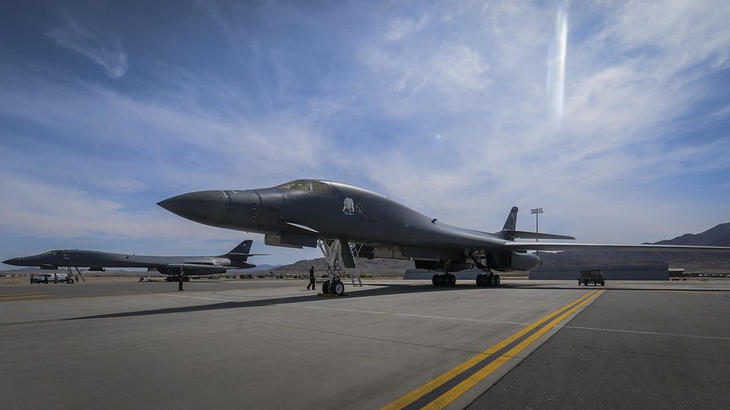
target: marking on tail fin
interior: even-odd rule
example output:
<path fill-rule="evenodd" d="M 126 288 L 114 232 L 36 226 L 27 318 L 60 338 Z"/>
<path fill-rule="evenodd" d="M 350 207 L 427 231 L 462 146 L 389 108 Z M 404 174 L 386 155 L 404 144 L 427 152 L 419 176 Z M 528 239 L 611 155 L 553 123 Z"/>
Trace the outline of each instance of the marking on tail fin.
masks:
<path fill-rule="evenodd" d="M 252 244 L 252 240 L 245 240 L 242 242 L 229 252 L 228 255 L 237 255 L 244 256 L 244 260 L 246 260 L 245 257 L 249 256 L 250 250 Z"/>
<path fill-rule="evenodd" d="M 244 241 L 240 243 L 237 247 L 232 250 L 232 253 L 249 253 L 252 244 L 252 240 L 244 240 Z"/>

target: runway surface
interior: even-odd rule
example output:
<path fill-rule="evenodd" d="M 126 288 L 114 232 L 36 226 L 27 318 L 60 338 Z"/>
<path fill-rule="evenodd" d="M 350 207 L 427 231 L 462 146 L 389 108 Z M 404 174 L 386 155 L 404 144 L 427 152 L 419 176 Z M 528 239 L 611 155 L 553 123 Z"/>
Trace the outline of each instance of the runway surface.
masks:
<path fill-rule="evenodd" d="M 173 408 L 419 408 L 424 406 L 525 408 L 648 407 L 728 407 L 727 376 L 730 372 L 729 282 L 608 282 L 605 289 L 579 287 L 570 281 L 504 281 L 505 288 L 480 288 L 464 283 L 452 288 L 435 288 L 422 281 L 374 281 L 361 288 L 348 287 L 349 297 L 322 297 L 304 289 L 306 281 L 191 281 L 181 293 L 175 283 L 98 283 L 0 286 L 0 390 L 4 408 Z"/>

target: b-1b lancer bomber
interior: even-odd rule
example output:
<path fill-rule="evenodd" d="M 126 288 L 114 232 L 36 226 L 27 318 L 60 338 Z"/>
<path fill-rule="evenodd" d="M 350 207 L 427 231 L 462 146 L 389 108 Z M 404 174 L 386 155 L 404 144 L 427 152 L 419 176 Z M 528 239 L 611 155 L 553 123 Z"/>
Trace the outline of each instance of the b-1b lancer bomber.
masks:
<path fill-rule="evenodd" d="M 291 247 L 320 247 L 330 264 L 341 260 L 347 268 L 356 268 L 356 257 L 376 258 L 413 259 L 417 268 L 436 270 L 445 273 L 433 276 L 433 285 L 452 286 L 457 282 L 453 272 L 476 266 L 485 272 L 476 276 L 477 286 L 499 286 L 500 278 L 494 271 L 528 271 L 541 265 L 540 257 L 527 251 L 534 250 L 559 251 L 579 248 L 627 250 L 680 251 L 730 251 L 730 247 L 596 244 L 567 242 L 519 242 L 517 238 L 536 238 L 544 240 L 576 239 L 570 236 L 520 231 L 516 230 L 517 207 L 512 208 L 501 232 L 490 233 L 453 226 L 422 214 L 386 197 L 355 186 L 329 181 L 304 179 L 294 181 L 268 188 L 245 190 L 209 190 L 183 194 L 160 201 L 158 205 L 182 217 L 212 226 L 264 234 L 267 245 Z M 323 292 L 341 294 L 345 289 L 339 278 L 335 277 L 323 284 Z"/>
<path fill-rule="evenodd" d="M 151 256 L 131 254 L 123 254 L 86 250 L 54 250 L 37 255 L 13 258 L 2 262 L 6 264 L 18 266 L 32 266 L 54 270 L 60 267 L 75 268 L 87 267 L 91 271 L 102 271 L 106 268 L 144 268 L 157 271 L 168 276 L 168 281 L 188 280 L 189 275 L 207 275 L 224 273 L 229 269 L 247 269 L 257 266 L 246 262 L 248 257 L 254 255 L 249 253 L 253 240 L 245 240 L 238 245 L 228 253 L 220 256 Z"/>

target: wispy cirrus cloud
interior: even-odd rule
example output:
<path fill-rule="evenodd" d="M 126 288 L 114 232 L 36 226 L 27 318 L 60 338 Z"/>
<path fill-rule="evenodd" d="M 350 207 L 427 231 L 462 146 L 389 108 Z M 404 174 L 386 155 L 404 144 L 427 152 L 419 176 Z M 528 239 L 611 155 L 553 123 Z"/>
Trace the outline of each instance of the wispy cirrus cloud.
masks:
<path fill-rule="evenodd" d="M 122 78 L 128 70 L 128 56 L 124 49 L 120 38 L 108 39 L 110 35 L 106 33 L 94 32 L 82 23 L 72 18 L 69 13 L 64 12 L 65 24 L 46 33 L 59 45 L 69 49 L 90 59 L 95 63 L 102 67 L 106 75 L 115 80 Z"/>

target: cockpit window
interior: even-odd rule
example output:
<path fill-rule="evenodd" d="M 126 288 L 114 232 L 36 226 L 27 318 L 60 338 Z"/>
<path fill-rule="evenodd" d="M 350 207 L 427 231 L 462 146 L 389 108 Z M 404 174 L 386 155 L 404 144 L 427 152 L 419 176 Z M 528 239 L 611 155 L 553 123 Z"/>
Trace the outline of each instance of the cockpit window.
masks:
<path fill-rule="evenodd" d="M 278 186 L 278 188 L 284 191 L 294 190 L 301 191 L 311 192 L 311 188 L 310 181 L 306 180 L 297 180 L 295 181 L 289 182 Z"/>
<path fill-rule="evenodd" d="M 53 250 L 55 251 L 49 251 L 43 254 L 46 255 L 51 256 L 55 255 L 59 255 L 61 252 L 57 250 Z"/>
<path fill-rule="evenodd" d="M 318 193 L 328 193 L 329 191 L 329 185 L 325 183 L 317 181 L 311 181 L 311 184 L 313 192 Z"/>
<path fill-rule="evenodd" d="M 319 181 L 301 180 L 297 180 L 276 186 L 283 191 L 288 191 L 292 190 L 309 192 L 320 193 L 328 193 L 330 189 L 329 185 L 325 183 Z"/>

